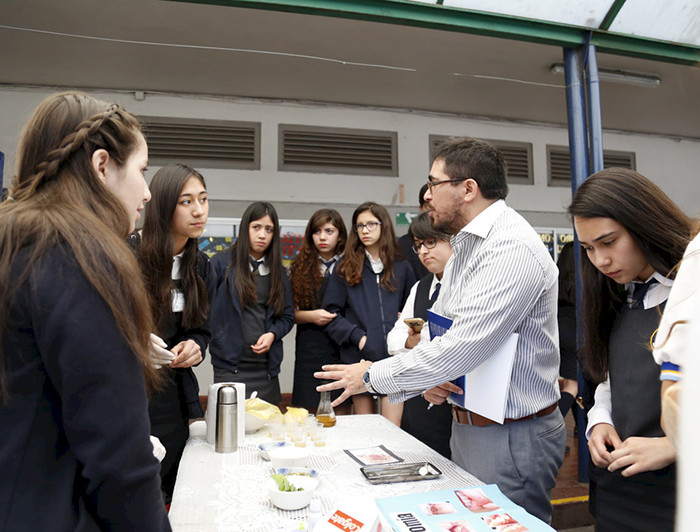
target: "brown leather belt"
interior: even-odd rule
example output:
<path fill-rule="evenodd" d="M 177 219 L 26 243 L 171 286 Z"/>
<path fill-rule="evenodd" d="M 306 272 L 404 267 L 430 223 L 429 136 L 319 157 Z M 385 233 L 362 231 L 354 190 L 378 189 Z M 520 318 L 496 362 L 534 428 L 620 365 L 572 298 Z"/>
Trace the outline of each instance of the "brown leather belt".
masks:
<path fill-rule="evenodd" d="M 452 408 L 452 416 L 455 421 L 460 424 L 479 426 L 484 426 L 498 424 L 497 422 L 473 412 L 454 406 Z M 558 403 L 555 403 L 533 414 L 519 418 L 505 418 L 503 424 L 527 420 L 542 417 L 551 413 L 557 408 Z"/>

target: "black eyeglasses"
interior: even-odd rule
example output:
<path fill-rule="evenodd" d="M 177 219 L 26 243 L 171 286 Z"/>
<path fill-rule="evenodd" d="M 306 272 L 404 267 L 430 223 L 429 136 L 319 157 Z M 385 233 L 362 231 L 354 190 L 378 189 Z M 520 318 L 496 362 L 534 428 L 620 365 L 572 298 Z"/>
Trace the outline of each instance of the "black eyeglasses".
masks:
<path fill-rule="evenodd" d="M 374 231 L 377 227 L 381 225 L 381 222 L 369 222 L 365 224 L 359 223 L 358 223 L 354 225 L 355 230 L 359 233 L 360 232 L 365 228 L 370 232 Z"/>
<path fill-rule="evenodd" d="M 432 195 L 433 189 L 434 187 L 441 184 L 452 182 L 460 182 L 465 180 L 469 178 L 458 178 L 443 180 L 435 181 L 431 181 L 429 176 L 429 178 L 427 184 Z"/>
<path fill-rule="evenodd" d="M 417 254 L 419 254 L 421 250 L 421 247 L 425 247 L 428 250 L 435 248 L 437 244 L 437 239 L 431 238 L 421 241 L 416 241 L 412 247 L 413 251 Z"/>

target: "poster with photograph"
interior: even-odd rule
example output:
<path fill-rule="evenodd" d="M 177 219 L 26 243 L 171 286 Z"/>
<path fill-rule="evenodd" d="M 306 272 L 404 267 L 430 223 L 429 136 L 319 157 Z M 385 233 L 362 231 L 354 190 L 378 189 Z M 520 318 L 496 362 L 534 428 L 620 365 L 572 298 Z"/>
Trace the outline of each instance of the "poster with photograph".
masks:
<path fill-rule="evenodd" d="M 418 530 L 436 532 L 555 532 L 553 528 L 527 512 L 504 496 L 496 485 L 486 485 L 474 487 L 411 494 L 402 496 L 374 499 L 384 521 L 394 532 L 409 532 Z"/>

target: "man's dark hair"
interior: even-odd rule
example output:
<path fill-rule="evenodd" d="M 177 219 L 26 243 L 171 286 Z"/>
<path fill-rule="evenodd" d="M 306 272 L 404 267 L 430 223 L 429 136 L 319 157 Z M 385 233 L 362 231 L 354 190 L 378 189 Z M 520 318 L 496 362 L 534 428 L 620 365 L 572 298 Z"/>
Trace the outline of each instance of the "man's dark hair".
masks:
<path fill-rule="evenodd" d="M 466 179 L 471 178 L 477 183 L 482 194 L 485 199 L 505 199 L 508 193 L 508 187 L 506 179 L 506 163 L 499 149 L 484 141 L 468 137 L 454 137 L 446 140 L 437 146 L 434 152 L 434 160 L 444 160 L 444 172 L 453 179 L 462 178 Z"/>

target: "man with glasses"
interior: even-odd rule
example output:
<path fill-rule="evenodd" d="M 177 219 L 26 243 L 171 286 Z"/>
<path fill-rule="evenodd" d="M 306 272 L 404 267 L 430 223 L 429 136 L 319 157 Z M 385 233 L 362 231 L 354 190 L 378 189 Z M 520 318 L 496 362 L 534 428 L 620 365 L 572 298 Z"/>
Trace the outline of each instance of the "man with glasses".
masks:
<path fill-rule="evenodd" d="M 546 522 L 551 518 L 550 492 L 563 459 L 566 435 L 562 417 L 557 407 L 559 396 L 557 381 L 559 365 L 557 321 L 557 269 L 536 232 L 523 218 L 505 204 L 508 188 L 505 176 L 505 163 L 500 152 L 488 143 L 471 138 L 449 139 L 437 148 L 425 195 L 434 228 L 452 235 L 453 256 L 445 268 L 442 292 L 432 310 L 453 320 L 452 326 L 444 335 L 429 342 L 422 342 L 409 352 L 372 364 L 365 361 L 348 366 L 328 365 L 316 377 L 337 380 L 318 389 L 346 388 L 337 403 L 354 394 L 370 390 L 387 394 L 391 401 L 401 401 L 423 392 L 426 399 L 435 404 L 442 404 L 450 392 L 462 392 L 449 382 L 473 370 L 493 355 L 509 336 L 519 334 L 510 381 L 503 425 L 464 409 L 453 408 L 451 450 L 454 461 L 486 483 L 495 483 L 514 502 Z"/>

